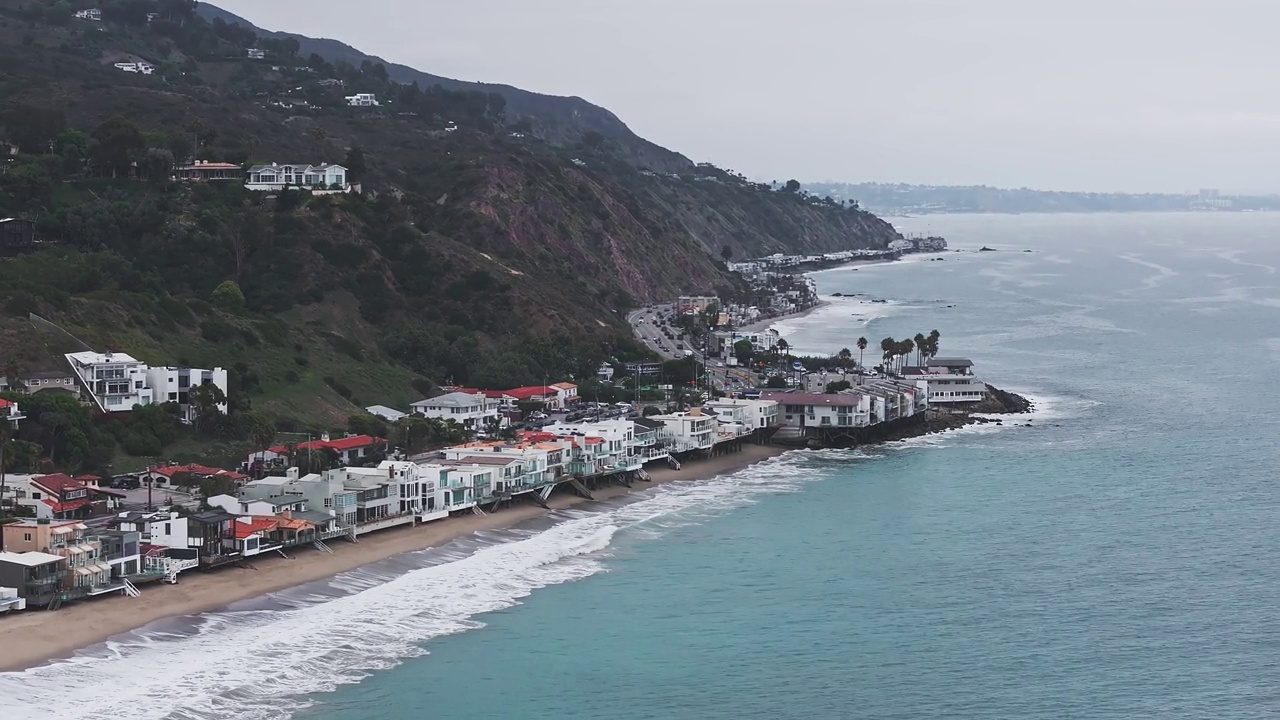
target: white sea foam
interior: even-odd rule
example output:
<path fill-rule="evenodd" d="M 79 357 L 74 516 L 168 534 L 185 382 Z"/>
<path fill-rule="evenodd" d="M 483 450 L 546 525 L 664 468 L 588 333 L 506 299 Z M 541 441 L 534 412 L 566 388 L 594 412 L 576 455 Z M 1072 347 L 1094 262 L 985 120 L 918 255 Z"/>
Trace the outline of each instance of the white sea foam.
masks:
<path fill-rule="evenodd" d="M 490 545 L 454 561 L 417 569 L 386 581 L 374 580 L 359 571 L 341 576 L 329 585 L 352 593 L 286 610 L 258 610 L 206 614 L 192 634 L 156 632 L 132 635 L 95 652 L 24 672 L 0 674 L 0 716 L 37 720 L 45 718 L 239 718 L 252 719 L 287 718 L 305 705 L 298 695 L 329 691 L 424 652 L 422 645 L 433 638 L 483 626 L 475 616 L 509 607 L 539 588 L 588 577 L 605 569 L 603 552 L 620 530 L 633 528 L 652 538 L 663 530 L 752 502 L 762 495 L 794 491 L 820 476 L 813 465 L 819 453 L 792 453 L 712 481 L 660 486 L 642 500 L 605 511 L 563 513 L 565 521 L 523 539 Z"/>
<path fill-rule="evenodd" d="M 1156 271 L 1156 274 L 1143 279 L 1141 289 L 1154 289 L 1164 281 L 1179 274 L 1178 272 L 1166 266 L 1165 266 L 1142 259 L 1139 255 L 1129 253 L 1118 255 L 1121 259 Z M 1133 290 L 1121 292 L 1130 294 Z"/>

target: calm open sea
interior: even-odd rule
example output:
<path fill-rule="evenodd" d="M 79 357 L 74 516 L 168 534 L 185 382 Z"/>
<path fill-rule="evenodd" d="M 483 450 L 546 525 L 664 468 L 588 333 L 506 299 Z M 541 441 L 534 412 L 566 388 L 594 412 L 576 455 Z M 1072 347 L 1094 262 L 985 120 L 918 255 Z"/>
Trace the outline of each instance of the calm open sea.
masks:
<path fill-rule="evenodd" d="M 860 293 L 781 325 L 799 351 L 833 353 L 864 335 L 872 342 L 939 329 L 944 355 L 967 355 L 993 384 L 1034 396 L 1039 412 L 1001 427 L 986 426 L 864 450 L 791 454 L 741 473 L 701 484 L 658 488 L 640 502 L 560 515 L 556 523 L 468 540 L 243 610 L 204 618 L 173 637 L 145 634 L 79 661 L 0 677 L 0 711 L 24 703 L 24 717 L 441 719 L 988 718 L 1276 718 L 1280 713 L 1280 497 L 1277 486 L 1280 380 L 1280 214 L 941 216 L 897 221 L 903 231 L 942 233 L 960 253 L 817 274 L 821 293 Z"/>

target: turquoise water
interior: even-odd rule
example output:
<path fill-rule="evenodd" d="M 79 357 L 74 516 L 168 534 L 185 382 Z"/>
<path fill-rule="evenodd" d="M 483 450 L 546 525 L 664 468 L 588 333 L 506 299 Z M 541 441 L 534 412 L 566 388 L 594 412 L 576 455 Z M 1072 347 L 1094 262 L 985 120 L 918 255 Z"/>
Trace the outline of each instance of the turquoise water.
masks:
<path fill-rule="evenodd" d="M 830 453 L 779 463 L 779 488 L 743 506 L 699 518 L 682 511 L 621 529 L 598 560 L 607 572 L 537 591 L 518 606 L 481 617 L 484 628 L 431 641 L 428 654 L 317 699 L 307 718 L 827 718 L 1260 718 L 1280 715 L 1280 508 L 1275 481 L 1277 421 L 1271 410 L 1280 363 L 1280 258 L 1277 215 L 1137 215 L 1129 216 L 974 216 L 899 221 L 905 230 L 942 232 L 956 248 L 997 247 L 997 253 L 948 253 L 945 259 L 821 273 L 821 292 L 866 293 L 785 325 L 795 346 L 830 353 L 866 334 L 871 341 L 939 328 L 945 353 L 970 355 L 990 381 L 1039 396 L 1042 411 L 1028 426 L 967 432 L 858 453 Z M 870 297 L 893 301 L 880 310 L 861 303 Z"/>
<path fill-rule="evenodd" d="M 0 677 L 0 715 L 17 708 L 27 717 L 391 719 L 732 718 L 1273 718 L 1280 714 L 1280 503 L 1275 485 L 1277 420 L 1271 409 L 1280 375 L 1280 214 L 1078 216 L 966 216 L 900 220 L 904 230 L 941 232 L 962 253 L 818 274 L 820 292 L 862 293 L 782 324 L 789 341 L 802 351 L 834 352 L 864 334 L 872 341 L 939 329 L 943 354 L 969 355 L 992 383 L 1034 396 L 1038 412 L 1020 420 L 857 451 L 794 453 L 723 479 L 654 489 L 643 501 L 565 513 L 518 531 L 490 533 L 198 619 L 148 629 L 65 664 Z"/>

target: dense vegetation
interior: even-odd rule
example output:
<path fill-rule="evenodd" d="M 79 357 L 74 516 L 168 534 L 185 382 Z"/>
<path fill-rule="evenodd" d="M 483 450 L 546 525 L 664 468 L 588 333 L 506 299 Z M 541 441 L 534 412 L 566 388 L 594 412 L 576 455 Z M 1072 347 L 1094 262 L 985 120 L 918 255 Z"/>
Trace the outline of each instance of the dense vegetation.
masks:
<path fill-rule="evenodd" d="M 892 229 L 864 211 L 759 184 L 706 165 L 675 174 L 636 168 L 637 153 L 598 131 L 556 145 L 538 138 L 539 121 L 509 114 L 503 94 L 397 83 L 382 64 L 303 54 L 295 37 L 258 38 L 252 30 L 199 16 L 190 0 L 106 0 L 101 24 L 72 17 L 85 3 L 0 0 L 0 139 L 17 151 L 0 161 L 0 215 L 34 219 L 44 249 L 0 263 L 0 349 L 24 370 L 61 366 L 61 353 L 87 346 L 127 352 L 153 364 L 229 368 L 232 417 L 204 434 L 246 441 L 266 424 L 281 429 L 341 427 L 362 406 L 377 403 L 402 407 L 443 383 L 510 387 L 569 376 L 590 377 L 601 360 L 639 358 L 624 315 L 637 304 L 685 292 L 739 292 L 722 260 L 774 252 L 879 247 L 893 237 Z M 190 161 L 343 163 L 364 192 L 327 197 L 294 190 L 270 196 L 230 183 L 184 183 L 171 180 L 173 168 Z M 153 428 L 107 435 L 132 455 L 183 441 Z M 376 92 L 380 107 L 348 107 L 343 96 Z M 114 63 L 142 61 L 155 67 L 153 74 L 122 72 Z M 265 59 L 248 59 L 249 48 L 263 49 Z M 31 312 L 59 329 L 26 320 Z"/>

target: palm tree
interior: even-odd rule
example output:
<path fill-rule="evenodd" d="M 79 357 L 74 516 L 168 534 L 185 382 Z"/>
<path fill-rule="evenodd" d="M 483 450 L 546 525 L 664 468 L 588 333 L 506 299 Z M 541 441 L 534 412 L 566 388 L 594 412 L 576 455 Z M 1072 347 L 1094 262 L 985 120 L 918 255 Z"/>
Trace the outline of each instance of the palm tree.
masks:
<path fill-rule="evenodd" d="M 905 339 L 900 344 L 898 348 L 900 359 L 904 362 L 908 360 L 915 347 L 915 343 L 910 339 Z M 901 361 L 898 369 L 901 371 Z"/>
<path fill-rule="evenodd" d="M 777 346 L 778 350 L 785 359 L 787 352 L 789 348 L 789 343 L 784 339 L 779 339 Z"/>
<path fill-rule="evenodd" d="M 859 337 L 856 343 L 856 347 L 859 349 L 860 355 L 859 362 L 859 366 L 863 366 L 863 354 L 869 343 L 866 337 Z"/>
<path fill-rule="evenodd" d="M 917 365 L 923 364 L 923 356 L 926 350 L 927 342 L 927 338 L 921 333 L 917 333 L 914 339 L 914 342 L 917 354 Z"/>
<path fill-rule="evenodd" d="M 851 353 L 850 349 L 846 347 L 841 349 L 838 354 L 843 370 L 847 372 L 849 360 L 851 359 Z"/>
<path fill-rule="evenodd" d="M 930 358 L 936 357 L 939 351 L 939 346 L 940 334 L 938 330 L 934 328 L 928 336 L 928 354 Z"/>

